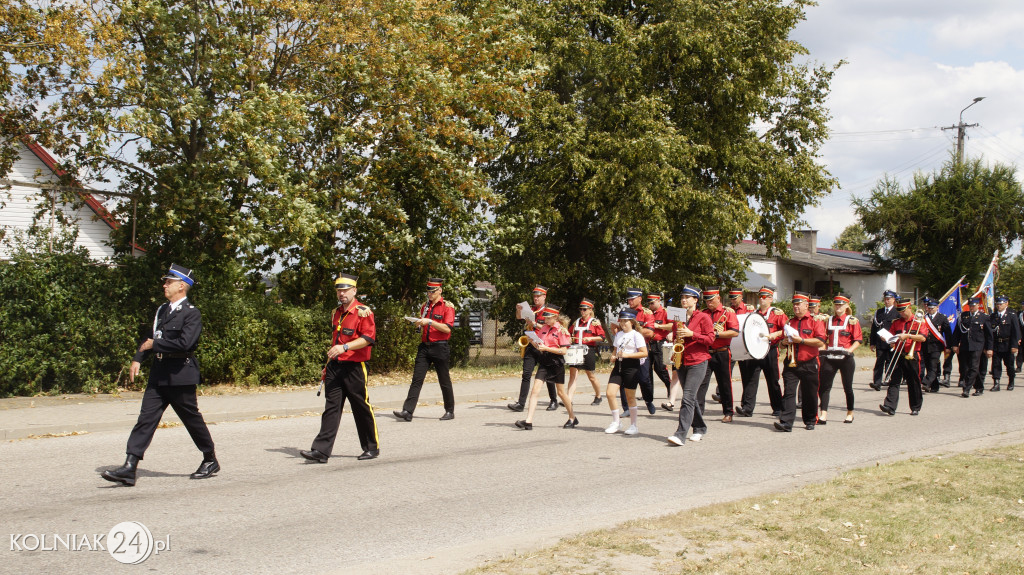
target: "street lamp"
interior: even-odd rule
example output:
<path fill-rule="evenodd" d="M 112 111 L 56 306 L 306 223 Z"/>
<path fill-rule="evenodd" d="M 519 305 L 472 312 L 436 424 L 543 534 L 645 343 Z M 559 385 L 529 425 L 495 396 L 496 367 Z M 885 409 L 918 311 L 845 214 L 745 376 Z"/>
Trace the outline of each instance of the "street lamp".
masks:
<path fill-rule="evenodd" d="M 963 119 L 963 113 L 972 106 L 985 99 L 985 97 L 975 97 L 970 104 L 969 104 L 960 111 L 959 120 L 958 124 L 954 126 L 944 127 L 941 130 L 953 129 L 957 129 L 957 164 L 962 163 L 963 159 L 964 149 L 965 129 L 969 127 L 975 127 L 979 124 L 964 124 Z"/>

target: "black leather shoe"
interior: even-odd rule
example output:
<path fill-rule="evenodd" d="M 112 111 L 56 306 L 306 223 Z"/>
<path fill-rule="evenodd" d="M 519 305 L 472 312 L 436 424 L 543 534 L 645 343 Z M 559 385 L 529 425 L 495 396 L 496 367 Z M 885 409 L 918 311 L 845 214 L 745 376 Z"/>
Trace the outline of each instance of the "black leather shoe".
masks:
<path fill-rule="evenodd" d="M 736 407 L 734 411 L 735 411 L 735 415 L 743 417 L 751 417 L 752 415 L 752 411 L 747 411 L 740 407 Z"/>
<path fill-rule="evenodd" d="M 806 424 L 805 427 L 806 430 L 814 430 L 815 428 L 815 424 Z"/>
<path fill-rule="evenodd" d="M 912 410 L 910 413 L 910 415 L 915 416 L 919 415 L 919 410 Z"/>
<path fill-rule="evenodd" d="M 873 389 L 877 391 L 881 391 L 881 384 L 876 383 L 875 381 L 868 385 Z"/>
<path fill-rule="evenodd" d="M 990 390 L 990 392 L 996 392 L 1000 391 L 1000 385 L 997 381 L 992 387 Z"/>
<path fill-rule="evenodd" d="M 950 386 L 950 377 L 945 377 L 940 384 L 943 387 L 949 388 Z"/>
<path fill-rule="evenodd" d="M 974 391 L 973 396 L 979 396 L 983 395 L 983 389 L 978 389 Z"/>
<path fill-rule="evenodd" d="M 791 432 L 792 428 L 789 426 L 787 426 L 780 422 L 776 421 L 775 423 L 774 421 L 774 428 L 779 431 L 784 432 Z"/>
<path fill-rule="evenodd" d="M 967 390 L 965 390 L 961 393 L 961 397 L 964 398 L 968 398 L 969 396 L 969 394 Z"/>
<path fill-rule="evenodd" d="M 453 412 L 447 411 L 439 418 L 439 420 L 444 421 L 453 420 L 454 416 Z"/>
<path fill-rule="evenodd" d="M 190 475 L 190 479 L 202 479 L 210 477 L 221 470 L 213 452 L 208 454 L 204 454 L 204 458 L 199 467 L 195 472 Z"/>
<path fill-rule="evenodd" d="M 649 413 L 649 414 L 654 415 L 656 412 L 656 408 L 653 402 L 649 401 L 647 403 L 646 401 L 646 406 Z"/>
<path fill-rule="evenodd" d="M 602 400 L 602 397 L 595 397 L 591 404 L 592 406 L 596 406 L 601 404 Z"/>
<path fill-rule="evenodd" d="M 357 460 L 366 460 L 373 459 L 379 456 L 379 450 L 375 449 L 376 450 L 371 450 L 365 451 L 357 457 Z"/>
<path fill-rule="evenodd" d="M 412 418 L 412 414 L 407 411 L 403 409 L 404 410 L 393 410 L 393 414 L 397 419 L 403 420 L 407 422 L 411 422 Z"/>
<path fill-rule="evenodd" d="M 521 412 L 525 409 L 524 408 L 523 404 L 517 401 L 518 402 L 513 402 L 508 404 L 507 407 L 511 410 L 517 412 Z"/>
<path fill-rule="evenodd" d="M 1010 382 L 1012 383 L 1009 383 L 1006 389 L 1008 390 L 1006 391 L 1012 391 L 1014 388 L 1014 383 Z"/>
<path fill-rule="evenodd" d="M 514 425 L 518 428 L 526 430 L 533 430 L 533 424 L 524 420 L 517 420 Z"/>
<path fill-rule="evenodd" d="M 300 450 L 300 455 L 306 459 L 312 461 L 320 463 L 326 463 L 328 459 L 328 456 L 314 449 L 309 451 L 304 450 Z"/>
<path fill-rule="evenodd" d="M 546 409 L 548 411 L 553 411 L 558 409 L 558 402 L 555 400 L 551 400 L 549 404 Z"/>
<path fill-rule="evenodd" d="M 720 402 L 721 401 L 720 396 L 717 392 L 715 393 L 713 393 L 711 399 L 716 402 Z"/>
<path fill-rule="evenodd" d="M 137 466 L 139 459 L 133 455 L 128 455 L 125 462 L 122 467 L 116 469 L 111 471 L 105 471 L 101 473 L 101 477 L 108 481 L 121 483 L 126 486 L 134 486 L 136 482 L 136 476 Z"/>
<path fill-rule="evenodd" d="M 574 417 L 572 420 L 568 420 L 563 426 L 563 428 L 569 429 L 574 428 L 579 424 L 579 419 Z"/>
<path fill-rule="evenodd" d="M 895 415 L 895 410 L 887 407 L 883 404 L 879 404 L 879 409 L 884 413 L 891 416 Z"/>

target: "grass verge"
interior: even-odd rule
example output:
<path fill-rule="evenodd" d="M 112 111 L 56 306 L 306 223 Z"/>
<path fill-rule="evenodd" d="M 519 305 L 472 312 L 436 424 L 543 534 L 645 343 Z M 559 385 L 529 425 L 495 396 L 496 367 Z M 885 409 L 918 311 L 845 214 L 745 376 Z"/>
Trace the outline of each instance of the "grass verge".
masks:
<path fill-rule="evenodd" d="M 949 456 L 930 456 L 848 472 L 829 482 L 808 486 L 790 493 L 763 496 L 701 508 L 655 519 L 631 521 L 613 529 L 596 531 L 560 541 L 557 545 L 527 555 L 504 559 L 466 572 L 470 574 L 606 574 L 653 573 L 778 574 L 807 573 L 1024 574 L 1024 444 Z"/>

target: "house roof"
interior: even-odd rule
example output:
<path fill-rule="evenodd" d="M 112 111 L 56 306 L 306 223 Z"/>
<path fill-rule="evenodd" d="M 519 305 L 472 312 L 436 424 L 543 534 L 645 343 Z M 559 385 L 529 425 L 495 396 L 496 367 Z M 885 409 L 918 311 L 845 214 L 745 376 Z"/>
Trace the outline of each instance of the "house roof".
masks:
<path fill-rule="evenodd" d="M 90 209 L 95 213 L 98 218 L 108 225 L 111 229 L 115 229 L 119 228 L 120 224 L 100 202 L 90 193 L 83 189 L 75 191 L 79 196 Z M 47 150 L 30 138 L 26 137 L 22 141 L 30 151 L 52 171 L 59 176 L 63 176 L 67 173 L 58 167 L 57 162 Z M 73 182 L 72 187 L 81 187 L 77 182 Z"/>
<path fill-rule="evenodd" d="M 845 250 L 840 250 L 818 247 L 816 253 L 801 252 L 790 249 L 787 256 L 782 256 L 776 253 L 772 257 L 785 262 L 789 262 L 826 271 L 844 273 L 874 273 L 879 272 L 868 257 L 861 253 Z M 766 247 L 759 243 L 749 240 L 744 240 L 733 247 L 736 251 L 747 256 L 752 259 L 768 259 Z"/>

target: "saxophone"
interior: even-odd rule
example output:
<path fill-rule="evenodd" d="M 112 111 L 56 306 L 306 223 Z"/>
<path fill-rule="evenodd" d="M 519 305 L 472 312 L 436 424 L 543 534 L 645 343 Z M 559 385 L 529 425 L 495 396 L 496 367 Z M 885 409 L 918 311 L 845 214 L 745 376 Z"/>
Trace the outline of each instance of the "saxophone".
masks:
<path fill-rule="evenodd" d="M 680 368 L 682 364 L 682 357 L 685 347 L 683 340 L 684 339 L 680 332 L 681 327 L 685 327 L 686 323 L 678 322 L 682 325 L 677 326 L 675 336 L 676 341 L 673 346 L 672 355 L 672 362 L 676 369 Z"/>

